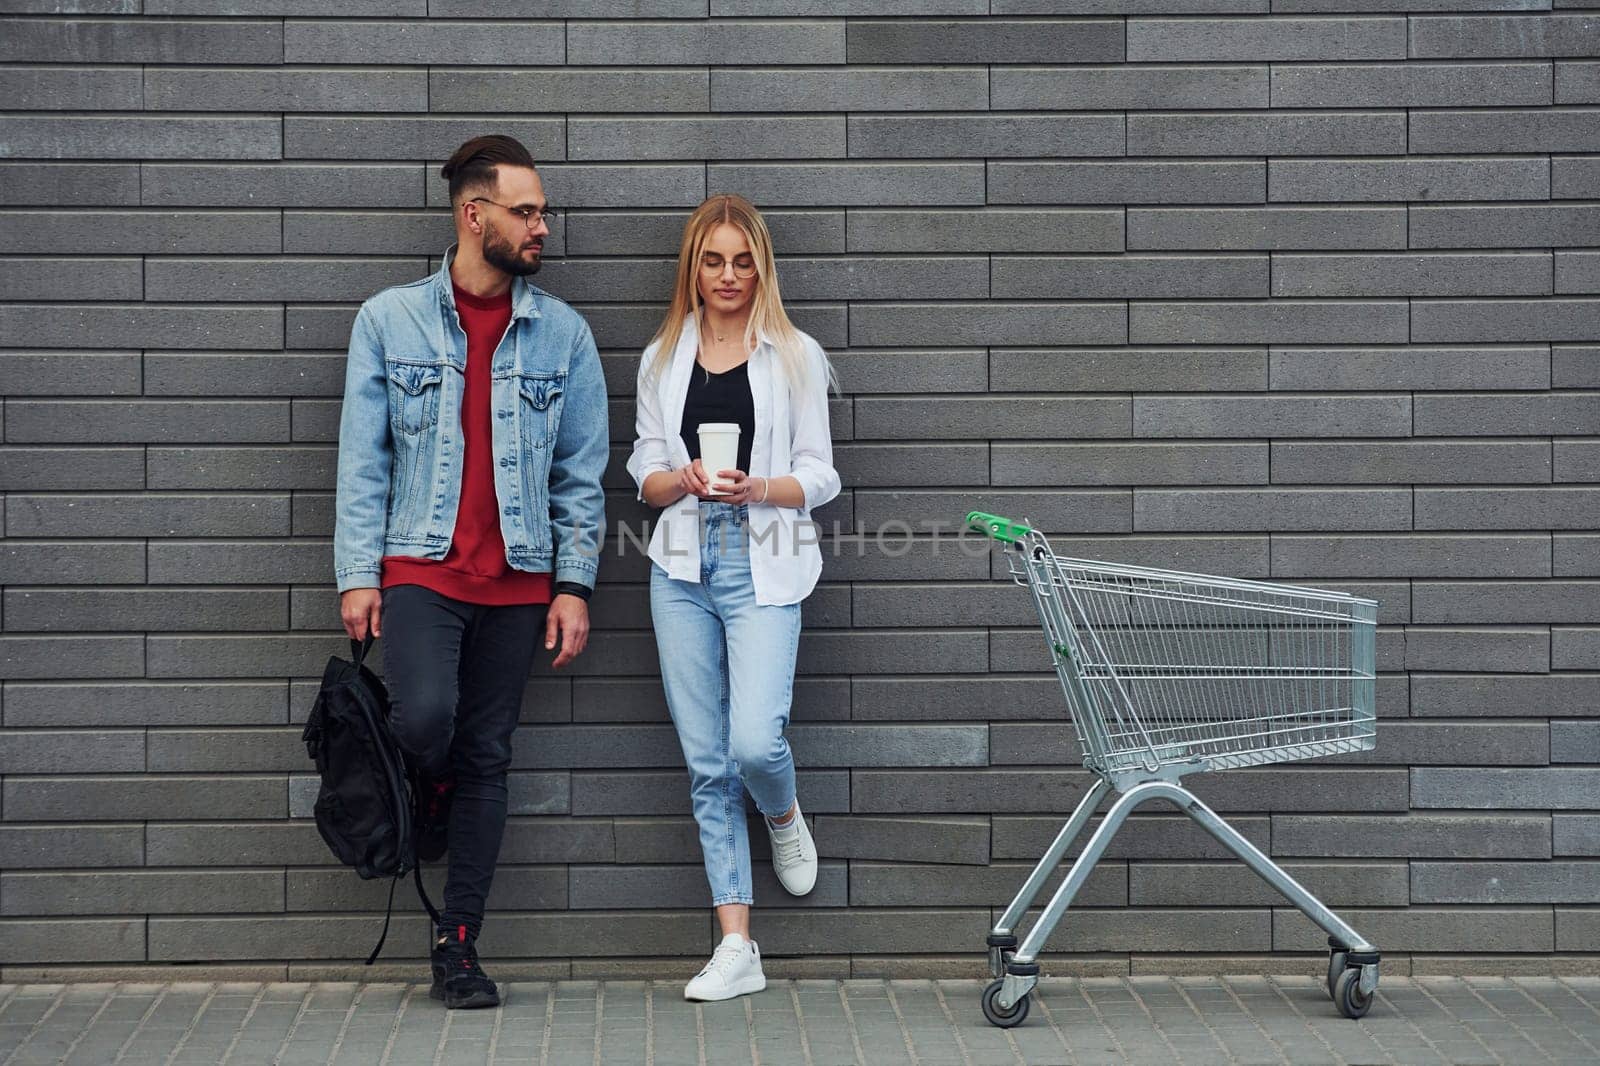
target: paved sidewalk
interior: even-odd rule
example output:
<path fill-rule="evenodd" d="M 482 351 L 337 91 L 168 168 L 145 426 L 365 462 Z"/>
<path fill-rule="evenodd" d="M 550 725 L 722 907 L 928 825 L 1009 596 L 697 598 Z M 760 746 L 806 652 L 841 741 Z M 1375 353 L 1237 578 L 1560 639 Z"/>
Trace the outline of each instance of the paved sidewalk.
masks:
<path fill-rule="evenodd" d="M 1016 1030 L 995 1030 L 980 1019 L 978 981 L 775 981 L 759 997 L 701 1006 L 685 1003 L 676 982 L 514 982 L 498 1011 L 447 1012 L 418 985 L 334 983 L 237 983 L 0 985 L 0 1061 L 7 1063 L 373 1063 L 708 1064 L 820 1064 L 1295 1063 L 1600 1063 L 1600 978 L 1385 978 L 1371 1014 L 1357 1023 L 1340 1018 L 1317 980 L 1293 977 L 1181 978 L 1046 979 L 1028 1020 Z"/>

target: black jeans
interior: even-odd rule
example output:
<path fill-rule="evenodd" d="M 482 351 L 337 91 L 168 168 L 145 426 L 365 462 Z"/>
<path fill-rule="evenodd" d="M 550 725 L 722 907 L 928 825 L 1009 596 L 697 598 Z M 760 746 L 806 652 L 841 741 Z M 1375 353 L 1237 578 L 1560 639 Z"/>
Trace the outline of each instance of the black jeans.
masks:
<path fill-rule="evenodd" d="M 480 931 L 507 818 L 507 776 L 523 694 L 548 609 L 546 605 L 485 606 L 462 602 L 417 585 L 398 585 L 383 590 L 381 620 L 385 683 L 391 699 L 391 724 L 396 740 L 425 775 L 437 777 L 453 773 L 457 781 L 450 815 L 448 865 L 440 926 L 451 931 L 464 924 L 474 939 Z"/>

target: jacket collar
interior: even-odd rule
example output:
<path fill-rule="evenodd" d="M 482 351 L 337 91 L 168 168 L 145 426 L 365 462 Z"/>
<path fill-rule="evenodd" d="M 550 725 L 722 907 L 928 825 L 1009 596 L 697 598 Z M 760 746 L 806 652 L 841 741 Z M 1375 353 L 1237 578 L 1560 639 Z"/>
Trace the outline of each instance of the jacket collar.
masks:
<path fill-rule="evenodd" d="M 521 276 L 513 276 L 511 286 L 512 318 L 541 318 L 535 302 L 535 293 L 539 291 Z M 453 242 L 445 251 L 441 267 L 434 277 L 432 282 L 440 303 L 449 310 L 454 311 L 455 305 L 450 267 L 459 246 Z"/>

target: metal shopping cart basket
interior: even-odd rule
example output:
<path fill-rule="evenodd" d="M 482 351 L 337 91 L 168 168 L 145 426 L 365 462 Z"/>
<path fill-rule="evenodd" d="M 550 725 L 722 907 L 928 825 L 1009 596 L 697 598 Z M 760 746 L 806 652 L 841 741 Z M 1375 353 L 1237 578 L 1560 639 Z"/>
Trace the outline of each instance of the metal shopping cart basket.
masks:
<path fill-rule="evenodd" d="M 1175 804 L 1329 934 L 1328 992 L 1344 1016 L 1358 1019 L 1368 1011 L 1378 982 L 1379 952 L 1179 782 L 1187 774 L 1372 750 L 1375 744 L 1375 602 L 1337 592 L 1055 556 L 1042 533 L 1001 517 L 972 511 L 966 520 L 1005 546 L 1012 579 L 1030 589 L 1093 784 L 987 938 L 993 982 L 982 993 L 982 1010 L 991 1024 L 1009 1028 L 1024 1020 L 1039 975 L 1038 954 L 1127 816 L 1144 801 L 1161 798 Z M 1108 793 L 1119 794 L 1020 946 L 1015 929 Z"/>

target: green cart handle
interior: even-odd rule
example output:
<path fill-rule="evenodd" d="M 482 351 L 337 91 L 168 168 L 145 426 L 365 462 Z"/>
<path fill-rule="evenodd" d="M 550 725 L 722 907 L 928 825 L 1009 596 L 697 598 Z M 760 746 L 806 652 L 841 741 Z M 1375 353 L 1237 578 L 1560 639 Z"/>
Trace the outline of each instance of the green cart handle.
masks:
<path fill-rule="evenodd" d="M 1003 517 L 976 511 L 967 514 L 968 527 L 984 531 L 997 540 L 1011 544 L 1020 543 L 1023 538 L 1034 532 L 1032 528 Z"/>

